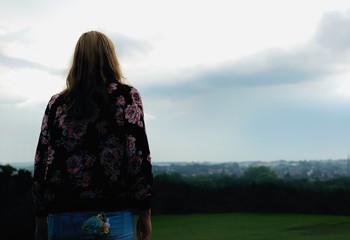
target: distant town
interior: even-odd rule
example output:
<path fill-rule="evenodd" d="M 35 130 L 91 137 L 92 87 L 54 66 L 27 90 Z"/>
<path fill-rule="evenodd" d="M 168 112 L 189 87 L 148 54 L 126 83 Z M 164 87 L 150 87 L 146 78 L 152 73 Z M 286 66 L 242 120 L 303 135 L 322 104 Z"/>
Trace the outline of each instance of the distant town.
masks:
<path fill-rule="evenodd" d="M 260 167 L 262 166 L 270 168 L 274 171 L 279 178 L 288 179 L 311 179 L 323 181 L 341 177 L 350 176 L 350 160 L 349 159 L 331 160 L 307 160 L 289 161 L 285 160 L 271 161 L 257 161 L 235 162 L 216 163 L 208 162 L 153 162 L 153 172 L 155 176 L 164 173 L 168 174 L 177 173 L 183 176 L 198 176 L 202 175 L 206 176 L 211 175 L 224 175 L 232 177 L 241 177 L 246 169 L 252 167 Z M 24 163 L 14 163 L 10 165 L 18 169 L 24 169 L 32 172 L 33 168 L 32 164 Z M 4 165 L 1 162 L 0 165 Z"/>
<path fill-rule="evenodd" d="M 153 163 L 153 169 L 154 175 L 168 173 L 166 174 L 177 173 L 183 176 L 214 175 L 216 174 L 221 175 L 225 175 L 234 177 L 238 177 L 242 176 L 245 170 L 250 167 L 260 167 L 262 166 L 271 168 L 279 178 L 288 179 L 288 178 L 295 179 L 311 179 L 324 181 L 340 177 L 350 176 L 350 159 L 343 159 L 341 160 L 313 160 L 291 161 L 282 160 L 276 161 L 262 161 L 240 162 L 214 163 L 195 163 L 197 162 L 189 163 Z"/>

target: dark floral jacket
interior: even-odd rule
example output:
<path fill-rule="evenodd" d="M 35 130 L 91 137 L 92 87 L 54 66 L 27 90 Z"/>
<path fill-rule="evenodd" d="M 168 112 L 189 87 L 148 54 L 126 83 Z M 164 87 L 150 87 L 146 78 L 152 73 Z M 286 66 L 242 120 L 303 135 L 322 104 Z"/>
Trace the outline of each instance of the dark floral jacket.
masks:
<path fill-rule="evenodd" d="M 108 87 L 108 104 L 96 101 L 97 110 L 93 116 L 84 120 L 75 120 L 66 114 L 67 104 L 61 94 L 54 95 L 50 100 L 45 111 L 35 157 L 34 180 L 32 191 L 37 216 L 45 216 L 50 212 L 120 210 L 131 208 L 146 209 L 150 208 L 150 202 L 152 179 L 151 158 L 145 129 L 143 108 L 141 98 L 138 92 L 135 88 L 125 85 L 111 83 Z"/>

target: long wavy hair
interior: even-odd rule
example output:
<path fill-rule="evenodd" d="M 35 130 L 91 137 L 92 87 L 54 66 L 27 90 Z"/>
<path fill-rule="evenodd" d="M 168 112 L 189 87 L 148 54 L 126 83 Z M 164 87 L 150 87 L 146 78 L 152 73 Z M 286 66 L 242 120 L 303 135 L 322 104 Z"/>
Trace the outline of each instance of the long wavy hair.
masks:
<path fill-rule="evenodd" d="M 107 94 L 107 85 L 110 83 L 117 83 L 124 84 L 124 79 L 116 54 L 113 42 L 105 35 L 96 31 L 92 31 L 82 34 L 77 43 L 75 49 L 72 64 L 66 80 L 66 84 L 67 86 L 63 93 L 63 95 L 68 102 L 67 109 L 68 114 L 79 119 L 87 118 L 94 114 L 96 109 L 95 99 L 105 99 Z"/>

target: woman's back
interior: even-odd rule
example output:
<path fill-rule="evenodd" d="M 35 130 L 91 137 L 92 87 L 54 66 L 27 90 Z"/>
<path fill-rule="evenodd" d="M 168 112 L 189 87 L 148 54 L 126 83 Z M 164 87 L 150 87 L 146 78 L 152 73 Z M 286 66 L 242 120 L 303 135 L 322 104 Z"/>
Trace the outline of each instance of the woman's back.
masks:
<path fill-rule="evenodd" d="M 43 179 L 43 183 L 46 187 L 45 200 L 49 205 L 49 212 L 56 212 L 90 210 L 114 210 L 137 207 L 146 203 L 141 201 L 147 198 L 144 193 L 148 194 L 152 178 L 148 143 L 143 140 L 146 138 L 144 126 L 142 102 L 136 89 L 125 85 L 109 84 L 107 101 L 96 99 L 96 112 L 90 118 L 77 120 L 67 114 L 67 103 L 61 93 L 52 97 L 46 109 L 42 129 L 36 154 L 36 166 L 35 173 L 45 175 L 41 176 L 35 175 L 34 179 Z M 136 178 L 142 169 L 142 181 Z M 145 177 L 149 179 L 147 184 Z"/>

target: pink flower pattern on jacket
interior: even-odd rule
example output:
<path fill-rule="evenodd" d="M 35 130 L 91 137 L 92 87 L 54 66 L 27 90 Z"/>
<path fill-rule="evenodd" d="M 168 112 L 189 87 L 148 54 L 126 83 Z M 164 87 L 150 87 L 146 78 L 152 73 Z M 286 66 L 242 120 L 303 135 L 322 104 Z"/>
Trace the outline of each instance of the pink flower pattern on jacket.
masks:
<path fill-rule="evenodd" d="M 144 115 L 141 97 L 136 89 L 128 86 L 112 83 L 105 87 L 108 97 L 113 104 L 109 106 L 97 103 L 98 111 L 93 117 L 86 120 L 76 120 L 68 116 L 67 110 L 67 104 L 61 94 L 54 95 L 48 103 L 43 119 L 35 159 L 33 194 L 34 201 L 38 212 L 56 211 L 58 209 L 51 209 L 51 202 L 58 199 L 62 200 L 62 204 L 56 202 L 54 207 L 65 209 L 67 202 L 74 201 L 78 198 L 85 199 L 107 199 L 111 196 L 128 196 L 131 202 L 136 203 L 134 207 L 147 208 L 151 189 L 152 177 L 150 152 L 144 125 Z M 60 190 L 60 188 L 69 182 L 72 189 Z M 90 210 L 95 210 L 92 204 Z M 115 190 L 117 194 L 110 194 Z"/>

